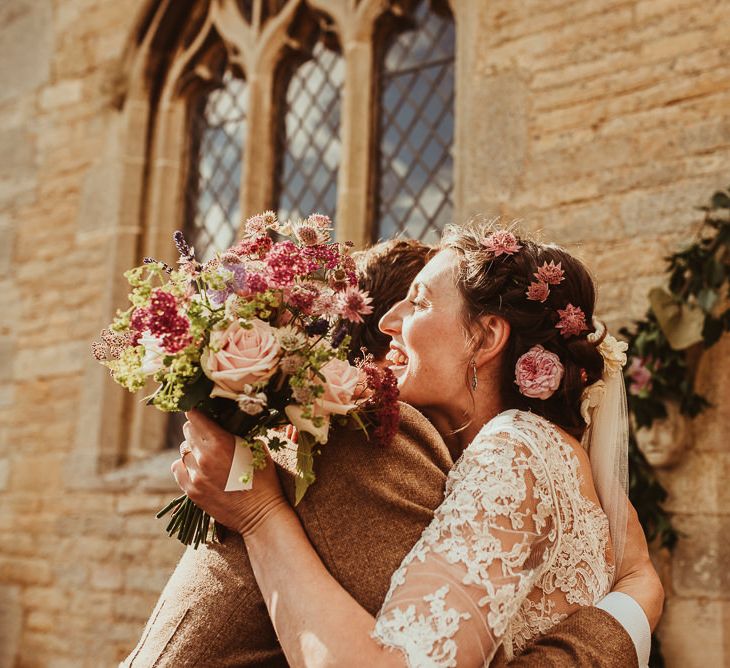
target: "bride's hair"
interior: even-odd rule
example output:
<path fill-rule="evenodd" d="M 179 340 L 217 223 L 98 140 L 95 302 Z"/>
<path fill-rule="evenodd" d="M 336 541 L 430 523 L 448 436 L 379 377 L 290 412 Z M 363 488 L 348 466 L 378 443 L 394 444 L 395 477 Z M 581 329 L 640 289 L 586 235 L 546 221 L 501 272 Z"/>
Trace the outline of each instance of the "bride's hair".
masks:
<path fill-rule="evenodd" d="M 508 408 L 528 409 L 550 420 L 580 440 L 586 425 L 580 413 L 581 394 L 584 388 L 600 379 L 603 371 L 603 359 L 594 343 L 588 342 L 587 335 L 595 331 L 592 323 L 595 304 L 595 288 L 587 269 L 580 261 L 558 246 L 538 243 L 491 223 L 469 227 L 449 226 L 444 233 L 441 248 L 455 250 L 460 256 L 457 285 L 465 304 L 464 321 L 467 331 L 475 334 L 474 351 L 480 346 L 479 317 L 489 314 L 500 316 L 509 323 L 511 330 L 509 340 L 504 351 L 500 386 L 502 400 Z M 539 345 L 558 356 L 564 368 L 564 375 L 558 389 L 547 399 L 530 398 L 520 393 L 515 381 L 515 370 L 518 359 L 535 345 Z M 527 298 L 528 287 L 536 281 L 537 269 L 550 262 L 561 265 L 564 278 L 557 284 L 548 285 L 549 293 L 544 302 Z M 561 318 L 557 309 L 565 309 L 569 304 L 582 310 L 587 329 L 566 339 L 556 326 Z M 488 248 L 490 235 L 500 232 L 512 232 L 519 249 L 509 253 L 498 254 Z"/>

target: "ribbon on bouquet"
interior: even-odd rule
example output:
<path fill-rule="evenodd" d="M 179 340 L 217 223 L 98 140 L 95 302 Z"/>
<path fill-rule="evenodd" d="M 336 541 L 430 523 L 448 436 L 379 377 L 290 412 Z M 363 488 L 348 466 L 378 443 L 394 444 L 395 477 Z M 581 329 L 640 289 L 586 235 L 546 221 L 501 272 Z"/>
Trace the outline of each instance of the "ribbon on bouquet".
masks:
<path fill-rule="evenodd" d="M 251 489 L 253 484 L 253 456 L 249 447 L 241 437 L 236 436 L 234 446 L 234 455 L 224 491 L 228 492 L 237 491 L 246 491 Z M 241 482 L 242 477 L 247 482 Z"/>

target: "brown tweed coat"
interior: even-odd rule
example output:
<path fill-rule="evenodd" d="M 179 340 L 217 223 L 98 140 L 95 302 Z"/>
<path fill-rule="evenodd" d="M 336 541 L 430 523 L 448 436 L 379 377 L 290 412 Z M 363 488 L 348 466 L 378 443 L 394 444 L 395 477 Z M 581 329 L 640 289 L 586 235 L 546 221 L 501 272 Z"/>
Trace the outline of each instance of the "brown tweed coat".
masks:
<path fill-rule="evenodd" d="M 384 449 L 367 442 L 359 432 L 336 430 L 316 463 L 318 479 L 296 509 L 309 538 L 330 572 L 355 599 L 373 615 L 379 610 L 392 574 L 418 538 L 442 500 L 445 481 L 453 460 L 435 428 L 414 408 L 402 403 L 399 435 L 391 446 Z M 287 666 L 239 535 L 229 535 L 224 542 L 186 551 L 162 593 L 136 648 L 121 665 L 127 668 L 156 668 L 260 666 Z M 631 640 L 619 624 L 603 611 L 591 607 L 574 615 L 548 636 L 531 647 L 510 666 L 592 666 L 613 667 L 638 665 Z M 293 496 L 293 477 L 282 468 L 282 483 L 289 497 Z M 491 665 L 507 665 L 500 652 Z"/>

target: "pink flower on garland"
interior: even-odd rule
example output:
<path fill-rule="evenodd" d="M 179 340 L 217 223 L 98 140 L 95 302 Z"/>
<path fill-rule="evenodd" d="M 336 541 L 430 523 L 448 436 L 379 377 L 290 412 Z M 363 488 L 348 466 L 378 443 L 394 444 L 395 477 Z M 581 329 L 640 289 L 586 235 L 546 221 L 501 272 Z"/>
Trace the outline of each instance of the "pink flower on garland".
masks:
<path fill-rule="evenodd" d="M 508 255 L 512 255 L 522 248 L 514 234 L 505 230 L 499 230 L 484 238 L 481 243 L 489 251 L 494 253 L 495 258 L 503 254 Z"/>
<path fill-rule="evenodd" d="M 561 332 L 563 337 L 568 338 L 572 336 L 577 336 L 582 332 L 587 330 L 585 315 L 580 307 L 576 307 L 569 303 L 564 309 L 558 309 L 559 320 L 555 327 Z"/>
<path fill-rule="evenodd" d="M 337 293 L 337 303 L 339 314 L 344 318 L 352 322 L 359 323 L 363 322 L 362 316 L 372 313 L 373 307 L 369 304 L 372 302 L 372 298 L 355 286 L 351 286 Z"/>
<path fill-rule="evenodd" d="M 529 398 L 545 400 L 552 396 L 560 385 L 564 374 L 564 368 L 559 358 L 556 354 L 545 349 L 540 345 L 535 345 L 518 359 L 515 368 L 515 382 L 521 394 Z"/>
<path fill-rule="evenodd" d="M 537 301 L 542 303 L 546 301 L 550 293 L 549 287 L 547 283 L 542 281 L 535 282 L 531 282 L 526 294 L 528 300 Z"/>
<path fill-rule="evenodd" d="M 629 393 L 635 396 L 640 396 L 650 391 L 652 387 L 652 372 L 647 365 L 651 361 L 650 358 L 645 358 L 635 356 L 631 358 L 631 363 L 626 371 L 626 373 L 631 380 L 629 388 Z"/>
<path fill-rule="evenodd" d="M 549 262 L 551 263 L 545 262 L 534 275 L 538 280 L 546 283 L 549 285 L 559 285 L 564 279 L 564 270 L 562 270 L 560 261 L 556 265 L 553 260 Z"/>

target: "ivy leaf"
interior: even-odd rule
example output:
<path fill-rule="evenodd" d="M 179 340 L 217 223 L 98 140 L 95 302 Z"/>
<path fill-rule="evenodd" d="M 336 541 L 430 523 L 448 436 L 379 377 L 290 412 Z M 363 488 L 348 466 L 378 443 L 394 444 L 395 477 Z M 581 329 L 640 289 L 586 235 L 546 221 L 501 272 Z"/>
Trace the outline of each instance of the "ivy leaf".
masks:
<path fill-rule="evenodd" d="M 310 485 L 315 481 L 315 477 L 313 469 L 313 457 L 312 450 L 315 443 L 314 437 L 306 431 L 300 431 L 297 446 L 297 468 L 295 482 L 295 506 L 300 502 Z"/>
<path fill-rule="evenodd" d="M 675 350 L 683 350 L 703 341 L 702 332 L 705 316 L 701 309 L 677 301 L 672 295 L 662 288 L 653 288 L 649 294 L 649 300 L 656 319 L 670 346 Z"/>

